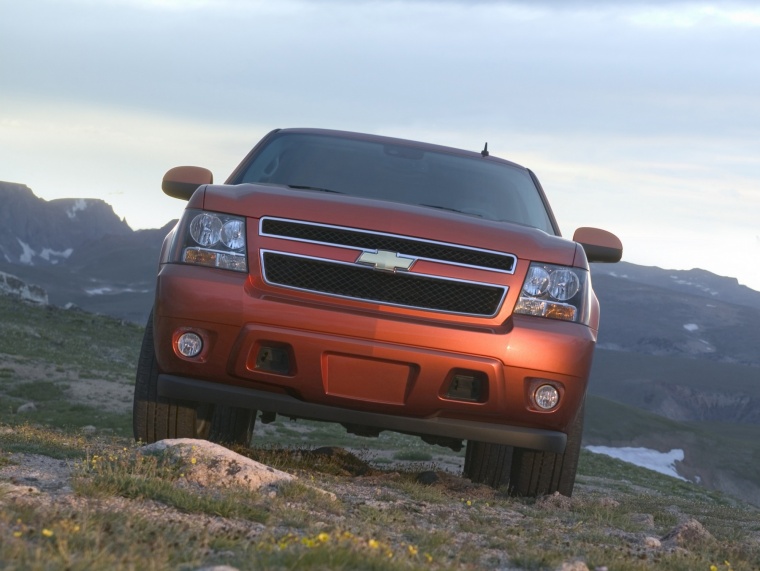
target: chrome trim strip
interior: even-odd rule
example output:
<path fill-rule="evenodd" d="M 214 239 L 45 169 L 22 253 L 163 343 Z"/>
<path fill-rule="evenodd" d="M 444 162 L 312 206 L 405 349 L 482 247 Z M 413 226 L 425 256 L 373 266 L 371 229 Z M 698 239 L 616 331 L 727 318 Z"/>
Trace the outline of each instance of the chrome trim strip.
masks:
<path fill-rule="evenodd" d="M 475 265 L 459 263 L 440 259 L 414 256 L 400 251 L 396 253 L 409 257 L 413 257 L 418 260 L 423 260 L 438 263 L 506 274 L 515 274 L 518 259 L 516 255 L 503 252 L 467 246 L 448 242 L 444 242 L 396 234 L 328 224 L 269 216 L 264 216 L 259 221 L 259 235 L 269 237 L 298 242 L 315 244 L 366 252 L 377 252 L 377 250 L 328 242 L 309 240 L 267 233 L 263 232 L 263 225 L 266 220 L 278 221 L 306 226 L 314 226 L 394 238 L 431 244 L 476 252 L 480 252 L 511 258 L 513 262 L 511 271 Z"/>
<path fill-rule="evenodd" d="M 341 265 L 369 272 L 377 272 L 373 267 L 330 259 L 308 256 L 281 251 L 260 249 L 259 254 L 261 272 L 262 278 L 267 285 L 322 295 L 342 299 L 349 299 L 362 302 L 414 309 L 420 311 L 426 311 L 446 314 L 490 318 L 495 317 L 500 312 L 509 289 L 509 287 L 490 283 L 448 278 L 428 274 L 403 272 L 404 276 L 427 278 L 443 282 L 455 282 L 476 285 L 501 290 L 502 294 L 494 312 L 488 315 L 477 313 L 467 313 L 427 308 L 416 306 L 336 294 L 315 290 L 291 286 L 269 281 L 266 275 L 266 267 L 264 261 L 264 255 L 268 253 L 290 257 L 317 261 L 335 265 Z"/>

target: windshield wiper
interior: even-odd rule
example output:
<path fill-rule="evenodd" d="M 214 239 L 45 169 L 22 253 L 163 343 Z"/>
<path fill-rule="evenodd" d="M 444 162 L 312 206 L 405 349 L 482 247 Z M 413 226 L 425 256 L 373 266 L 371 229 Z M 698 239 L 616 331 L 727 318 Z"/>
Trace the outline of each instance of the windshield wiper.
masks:
<path fill-rule="evenodd" d="M 304 185 L 293 185 L 289 184 L 285 186 L 287 186 L 290 188 L 302 190 L 310 190 L 324 192 L 341 194 L 345 194 L 342 192 L 330 189 L 319 187 Z"/>

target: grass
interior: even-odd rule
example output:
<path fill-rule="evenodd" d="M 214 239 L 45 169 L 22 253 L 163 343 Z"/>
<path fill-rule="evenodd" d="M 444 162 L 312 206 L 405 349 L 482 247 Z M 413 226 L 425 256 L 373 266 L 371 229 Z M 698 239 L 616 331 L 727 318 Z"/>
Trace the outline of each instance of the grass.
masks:
<path fill-rule="evenodd" d="M 97 430 L 122 436 L 129 436 L 132 432 L 131 415 L 126 413 L 118 413 L 106 411 L 82 404 L 73 403 L 64 399 L 47 399 L 35 402 L 36 410 L 20 414 L 16 412 L 19 406 L 32 400 L 26 396 L 22 398 L 0 395 L 0 422 L 8 424 L 30 423 L 34 424 L 59 427 L 73 431 L 80 430 L 86 426 L 92 426 Z M 23 387 L 16 392 L 23 396 Z"/>
<path fill-rule="evenodd" d="M 242 569 L 449 569 L 468 570 L 494 568 L 552 570 L 578 558 L 591 569 L 693 571 L 757 569 L 760 558 L 760 512 L 720 493 L 585 451 L 581 455 L 574 498 L 518 499 L 439 471 L 462 460 L 462 453 L 424 444 L 417 438 L 391 433 L 372 439 L 349 435 L 341 426 L 314 422 L 279 422 L 257 426 L 253 448 L 236 448 L 237 452 L 297 476 L 297 480 L 263 492 L 198 487 L 185 478 L 187 467 L 144 452 L 130 439 L 130 415 L 69 402 L 71 385 L 84 377 L 126 384 L 133 378 L 142 329 L 91 315 L 15 305 L 0 297 L 0 344 L 6 356 L 0 366 L 0 469 L 11 469 L 22 461 L 16 454 L 37 454 L 63 460 L 71 471 L 72 494 L 29 493 L 26 487 L 45 487 L 44 473 L 22 480 L 23 488 L 11 488 L 0 479 L 0 560 L 6 569 L 192 569 L 223 564 Z M 608 438 L 624 438 L 632 433 L 675 434 L 724 447 L 753 446 L 754 433 L 718 431 L 735 439 L 731 444 L 707 438 L 716 427 L 691 427 L 597 401 L 588 408 L 593 432 L 606 430 Z M 647 548 L 645 538 L 660 538 L 689 517 L 700 521 L 711 538 L 676 549 L 675 545 Z M 420 484 L 419 475 L 436 470 L 440 477 L 432 484 Z M 32 401 L 38 410 L 22 415 L 15 412 L 20 404 Z M 96 427 L 93 433 L 80 430 L 85 424 Z M 30 369 L 44 372 L 36 377 L 27 376 Z"/>
<path fill-rule="evenodd" d="M 53 306 L 39 306 L 27 303 L 13 297 L 0 295 L 0 346 L 5 354 L 14 356 L 17 360 L 60 364 L 96 374 L 114 380 L 122 378 L 126 372 L 134 371 L 138 357 L 143 327 L 108 317 L 81 312 L 64 310 Z"/>
<path fill-rule="evenodd" d="M 234 490 L 192 488 L 184 483 L 184 467 L 159 455 L 142 454 L 140 447 L 126 439 L 90 436 L 31 426 L 4 427 L 0 432 L 0 448 L 6 452 L 58 452 L 72 464 L 77 501 L 44 503 L 31 510 L 25 502 L 0 500 L 0 561 L 13 561 L 19 568 L 72 569 L 101 568 L 185 569 L 215 564 L 233 565 L 241 569 L 476 569 L 508 564 L 517 569 L 554 569 L 563 562 L 579 557 L 589 565 L 625 570 L 662 569 L 707 569 L 728 560 L 734 570 L 751 569 L 760 558 L 760 545 L 752 540 L 760 531 L 760 513 L 722 495 L 599 455 L 582 453 L 576 498 L 564 501 L 509 498 L 498 491 L 454 478 L 428 487 L 416 481 L 417 471 L 383 471 L 376 468 L 362 475 L 355 474 L 364 461 L 349 454 L 313 454 L 307 449 L 250 449 L 247 455 L 274 460 L 278 467 L 299 475 L 299 480 L 280 486 L 275 494 Z M 713 536 L 711 540 L 687 547 L 687 551 L 646 549 L 642 543 L 644 536 L 661 537 L 687 516 L 697 518 Z M 315 488 L 336 492 L 337 500 Z"/>

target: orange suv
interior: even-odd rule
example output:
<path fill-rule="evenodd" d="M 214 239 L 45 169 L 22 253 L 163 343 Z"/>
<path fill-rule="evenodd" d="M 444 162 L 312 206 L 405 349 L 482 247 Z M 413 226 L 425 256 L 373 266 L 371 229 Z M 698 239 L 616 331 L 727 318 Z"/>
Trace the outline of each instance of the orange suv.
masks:
<path fill-rule="evenodd" d="M 261 422 L 271 422 L 277 415 L 341 423 L 349 432 L 372 437 L 386 429 L 419 436 L 426 442 L 459 450 L 466 441 L 465 477 L 526 496 L 572 492 L 580 447 L 587 382 L 599 324 L 599 305 L 591 286 L 588 262 L 617 262 L 623 253 L 619 239 L 606 231 L 581 227 L 570 241 L 562 237 L 542 188 L 531 170 L 489 155 L 399 139 L 329 130 L 287 129 L 269 132 L 222 185 L 214 185 L 210 171 L 197 167 L 177 167 L 166 174 L 161 188 L 168 194 L 188 201 L 183 217 L 166 238 L 161 252 L 154 308 L 146 328 L 135 382 L 134 437 L 145 442 L 186 436 L 249 445 L 258 410 Z"/>

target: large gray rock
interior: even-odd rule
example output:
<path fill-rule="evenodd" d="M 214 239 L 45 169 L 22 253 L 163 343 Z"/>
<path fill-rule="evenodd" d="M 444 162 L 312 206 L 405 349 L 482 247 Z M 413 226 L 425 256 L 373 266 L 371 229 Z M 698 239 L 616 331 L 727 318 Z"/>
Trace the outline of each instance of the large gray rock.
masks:
<path fill-rule="evenodd" d="M 183 463 L 185 480 L 203 487 L 218 488 L 240 487 L 251 490 L 255 490 L 295 480 L 294 476 L 247 458 L 217 444 L 203 440 L 186 439 L 167 439 L 142 447 L 144 453 L 161 453 Z"/>
<path fill-rule="evenodd" d="M 41 287 L 27 283 L 15 276 L 4 272 L 0 272 L 0 294 L 4 294 L 19 297 L 24 300 L 43 305 L 48 305 L 48 295 L 45 289 Z"/>

